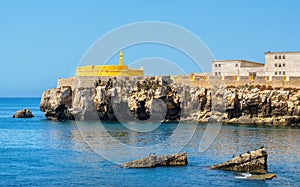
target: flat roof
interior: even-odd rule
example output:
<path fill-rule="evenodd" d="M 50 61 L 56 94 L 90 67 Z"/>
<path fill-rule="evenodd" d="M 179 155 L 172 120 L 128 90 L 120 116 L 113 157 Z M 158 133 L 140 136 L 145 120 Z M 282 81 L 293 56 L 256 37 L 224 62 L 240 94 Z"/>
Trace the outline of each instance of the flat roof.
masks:
<path fill-rule="evenodd" d="M 275 52 L 268 51 L 264 53 L 267 54 L 276 54 L 289 53 L 300 53 L 300 51 L 289 51 Z"/>
<path fill-rule="evenodd" d="M 245 60 L 214 60 L 210 62 L 234 62 L 232 61 L 237 62 L 244 62 L 256 64 L 265 65 L 262 63 L 256 62 Z"/>

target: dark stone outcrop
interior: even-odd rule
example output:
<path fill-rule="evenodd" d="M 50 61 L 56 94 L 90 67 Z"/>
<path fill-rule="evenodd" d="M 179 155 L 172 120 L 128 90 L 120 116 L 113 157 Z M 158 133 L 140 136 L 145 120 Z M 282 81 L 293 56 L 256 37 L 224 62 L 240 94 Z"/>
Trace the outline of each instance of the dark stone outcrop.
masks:
<path fill-rule="evenodd" d="M 179 154 L 161 156 L 151 155 L 148 157 L 137 160 L 123 164 L 122 167 L 129 168 L 149 168 L 163 166 L 183 166 L 188 164 L 187 155 L 187 153 L 177 153 Z"/>
<path fill-rule="evenodd" d="M 34 116 L 30 110 L 28 109 L 22 109 L 24 110 L 20 110 L 16 112 L 13 116 L 13 118 L 30 118 L 34 117 Z"/>
<path fill-rule="evenodd" d="M 210 169 L 216 169 L 232 171 L 245 172 L 260 174 L 265 174 L 267 171 L 267 156 L 268 156 L 266 151 L 265 148 L 261 148 L 254 151 L 248 152 L 244 154 L 241 154 L 224 163 L 211 166 Z"/>

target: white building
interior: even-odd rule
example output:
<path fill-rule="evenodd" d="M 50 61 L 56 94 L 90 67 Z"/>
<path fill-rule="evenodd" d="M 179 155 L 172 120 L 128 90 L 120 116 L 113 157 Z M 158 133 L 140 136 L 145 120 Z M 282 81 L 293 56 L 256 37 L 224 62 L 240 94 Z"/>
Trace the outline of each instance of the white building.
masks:
<path fill-rule="evenodd" d="M 300 52 L 266 52 L 265 55 L 265 75 L 272 79 L 272 76 L 278 77 L 279 76 L 285 76 L 288 80 L 289 76 L 300 76 Z"/>
<path fill-rule="evenodd" d="M 222 76 L 224 79 L 224 76 L 237 76 L 235 77 L 244 76 L 264 76 L 265 74 L 264 64 L 263 64 L 256 62 L 249 61 L 243 60 L 218 60 L 216 61 L 212 61 L 212 76 Z"/>

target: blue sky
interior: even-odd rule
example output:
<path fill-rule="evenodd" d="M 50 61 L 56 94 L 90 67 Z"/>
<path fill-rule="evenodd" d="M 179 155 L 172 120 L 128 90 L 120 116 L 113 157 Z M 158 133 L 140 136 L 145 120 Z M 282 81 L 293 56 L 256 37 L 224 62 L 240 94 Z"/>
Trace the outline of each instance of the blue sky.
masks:
<path fill-rule="evenodd" d="M 129 23 L 144 21 L 160 21 L 172 23 L 186 28 L 203 40 L 213 53 L 217 59 L 245 59 L 264 63 L 264 51 L 299 51 L 300 16 L 299 11 L 300 1 L 276 0 L 226 1 L 217 0 L 203 1 L 190 0 L 182 1 L 155 0 L 149 1 L 78 1 L 74 0 L 68 1 L 53 0 L 49 1 L 19 1 L 15 0 L 7 1 L 2 0 L 0 6 L 0 81 L 1 89 L 0 96 L 18 97 L 25 96 L 41 96 L 43 91 L 56 86 L 57 78 L 72 76 L 83 55 L 95 40 L 113 29 Z M 150 50 L 147 50 L 134 56 L 126 59 L 124 53 L 124 62 L 129 63 L 145 56 L 160 55 Z"/>

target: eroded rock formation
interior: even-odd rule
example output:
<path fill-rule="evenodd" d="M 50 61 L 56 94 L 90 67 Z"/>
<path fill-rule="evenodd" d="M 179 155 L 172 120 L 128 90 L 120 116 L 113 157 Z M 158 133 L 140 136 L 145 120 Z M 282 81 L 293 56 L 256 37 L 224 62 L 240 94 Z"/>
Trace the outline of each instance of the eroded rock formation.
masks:
<path fill-rule="evenodd" d="M 72 91 L 70 87 L 66 87 L 64 88 L 56 88 L 50 89 L 44 92 L 41 99 L 40 107 L 41 111 L 43 111 L 45 116 L 49 119 L 54 120 L 70 120 L 74 119 L 73 115 L 68 110 L 72 108 Z"/>
<path fill-rule="evenodd" d="M 300 125 L 300 93 L 299 89 L 278 89 L 266 88 L 262 86 L 254 87 L 247 86 L 238 88 L 234 87 L 212 90 L 212 88 L 206 91 L 198 91 L 204 88 L 192 88 L 197 91 L 189 91 L 190 96 L 191 94 L 190 103 L 187 103 L 188 109 L 190 115 L 186 116 L 186 120 L 196 120 L 199 122 L 207 122 L 212 119 L 216 121 L 222 121 L 229 124 L 245 124 L 268 125 Z"/>
<path fill-rule="evenodd" d="M 226 89 L 227 101 L 228 105 L 226 111 L 227 109 L 227 115 L 224 121 L 227 123 L 242 123 L 248 123 L 260 125 L 298 125 L 300 122 L 299 114 L 300 116 L 300 93 L 298 89 L 267 89 L 263 87 L 258 88 L 232 88 Z M 234 103 L 238 100 L 239 104 L 235 105 Z"/>
<path fill-rule="evenodd" d="M 148 157 L 137 160 L 123 164 L 122 166 L 126 168 L 149 168 L 163 166 L 183 166 L 188 164 L 187 155 L 187 153 L 177 153 L 179 154 L 161 156 L 151 155 Z"/>
<path fill-rule="evenodd" d="M 175 121 L 180 119 L 181 112 L 180 101 L 180 97 L 175 87 L 170 84 L 165 83 L 164 86 L 162 81 L 156 78 L 148 78 L 136 82 L 128 80 L 127 81 L 123 80 L 111 79 L 105 81 L 97 80 L 93 86 L 87 87 L 77 87 L 72 89 L 69 87 L 63 87 L 50 89 L 44 92 L 40 104 L 40 108 L 48 119 L 56 120 L 81 119 L 79 120 L 92 119 L 111 120 L 132 121 L 137 119 L 140 120 L 148 120 L 149 118 L 153 121 Z"/>
<path fill-rule="evenodd" d="M 261 174 L 265 174 L 267 171 L 267 156 L 268 156 L 266 151 L 265 148 L 261 148 L 254 151 L 248 152 L 235 157 L 228 161 L 224 163 L 211 166 L 210 169 L 216 169 L 232 171 L 245 172 Z"/>
<path fill-rule="evenodd" d="M 111 120 L 132 121 L 136 120 L 155 121 L 170 121 L 217 122 L 221 122 L 231 124 L 283 125 L 300 125 L 300 93 L 299 89 L 280 89 L 266 88 L 265 86 L 223 87 L 217 87 L 205 88 L 196 86 L 178 85 L 172 84 L 172 81 L 166 81 L 161 77 L 150 77 L 138 81 L 119 79 L 97 80 L 92 84 L 77 87 L 65 86 L 51 89 L 44 92 L 41 101 L 40 107 L 48 119 L 58 120 L 81 119 L 92 119 Z"/>

